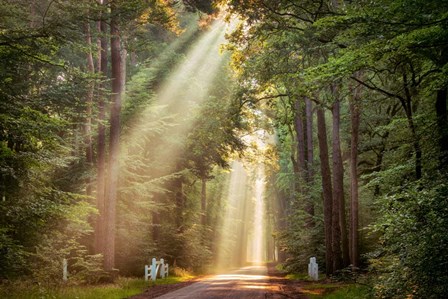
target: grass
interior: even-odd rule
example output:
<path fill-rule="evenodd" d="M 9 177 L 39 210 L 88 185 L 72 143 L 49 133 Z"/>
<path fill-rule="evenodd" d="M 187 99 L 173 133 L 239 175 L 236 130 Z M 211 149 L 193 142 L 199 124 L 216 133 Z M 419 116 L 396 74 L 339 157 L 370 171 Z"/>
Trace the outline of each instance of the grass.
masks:
<path fill-rule="evenodd" d="M 96 299 L 100 298 L 115 299 L 123 299 L 141 293 L 147 288 L 155 285 L 164 284 L 172 284 L 188 280 L 191 277 L 169 277 L 164 279 L 159 279 L 155 282 L 147 282 L 142 279 L 132 278 L 119 278 L 114 284 L 109 284 L 82 286 L 46 286 L 34 284 L 27 282 L 19 282 L 4 286 L 0 286 L 0 298 L 11 299 Z"/>
<path fill-rule="evenodd" d="M 305 273 L 289 273 L 291 274 L 287 274 L 285 277 L 290 280 L 310 280 L 310 277 Z"/>
<path fill-rule="evenodd" d="M 371 290 L 369 287 L 360 285 L 353 285 L 340 289 L 335 292 L 324 297 L 324 298 L 329 299 L 340 299 L 345 298 L 358 299 L 362 299 L 373 298 L 371 294 Z"/>
<path fill-rule="evenodd" d="M 314 284 L 304 288 L 304 290 L 311 299 L 318 299 L 322 298 L 329 299 L 348 299 L 346 298 L 355 299 L 363 299 L 372 298 L 370 292 L 370 288 L 366 286 L 355 284 L 348 285 L 322 284 Z"/>
<path fill-rule="evenodd" d="M 312 282 L 312 283 L 302 287 L 302 292 L 306 294 L 309 298 L 314 299 L 318 299 L 322 298 L 329 299 L 363 299 L 372 298 L 371 293 L 371 289 L 367 286 L 357 284 L 329 283 L 324 283 L 325 279 L 325 275 L 322 275 L 319 280 L 321 282 L 313 282 L 310 278 L 307 273 L 293 273 L 286 275 L 286 278 L 292 280 L 299 280 L 308 282 Z"/>
<path fill-rule="evenodd" d="M 285 276 L 287 279 L 294 280 L 312 281 L 313 281 L 308 275 L 307 273 L 291 273 Z M 319 273 L 319 281 L 324 280 L 326 279 L 326 275 L 321 273 Z"/>

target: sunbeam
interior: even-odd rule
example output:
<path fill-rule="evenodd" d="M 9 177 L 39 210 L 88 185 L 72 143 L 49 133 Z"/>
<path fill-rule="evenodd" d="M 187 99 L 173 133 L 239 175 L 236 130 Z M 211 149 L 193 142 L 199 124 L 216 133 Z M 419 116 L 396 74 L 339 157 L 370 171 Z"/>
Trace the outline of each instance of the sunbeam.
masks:
<path fill-rule="evenodd" d="M 219 241 L 217 267 L 220 270 L 228 269 L 230 267 L 239 267 L 245 259 L 245 255 L 243 258 L 244 229 L 244 223 L 243 219 L 245 212 L 245 206 L 247 187 L 247 174 L 241 162 L 234 161 L 231 166 L 231 170 L 229 183 L 226 197 L 227 201 L 227 205 L 225 209 L 222 226 L 221 237 Z"/>
<path fill-rule="evenodd" d="M 247 264 L 256 265 L 261 265 L 266 261 L 265 212 L 264 202 L 265 188 L 265 182 L 264 169 L 262 165 L 254 165 L 249 163 L 245 168 L 242 162 L 234 161 L 231 166 L 230 178 L 226 195 L 227 203 L 224 213 L 223 222 L 221 226 L 221 237 L 219 241 L 217 267 L 220 271 L 243 266 Z"/>
<path fill-rule="evenodd" d="M 135 127 L 124 137 L 128 147 L 142 139 L 145 130 L 141 130 L 142 126 L 153 124 L 158 120 L 166 118 L 168 123 L 164 128 L 164 136 L 173 136 L 177 145 L 183 142 L 194 120 L 193 113 L 209 95 L 209 90 L 220 71 L 222 65 L 227 61 L 228 55 L 220 54 L 220 47 L 225 41 L 225 34 L 230 26 L 221 20 L 215 20 L 208 31 L 202 34 L 189 50 L 185 56 L 173 69 L 170 74 L 161 84 L 155 92 L 153 101 L 139 113 L 139 119 L 133 122 Z M 165 144 L 158 144 L 164 151 L 158 151 L 156 159 L 165 164 L 166 168 L 170 167 L 178 154 L 178 148 Z M 160 66 L 164 59 L 159 59 L 154 67 Z M 188 30 L 186 40 L 192 35 Z M 175 49 L 183 45 L 176 43 Z M 157 110 L 157 115 L 153 114 Z"/>
<path fill-rule="evenodd" d="M 264 220 L 265 215 L 264 210 L 264 199 L 265 185 L 264 170 L 261 165 L 257 167 L 257 171 L 255 183 L 255 188 L 254 192 L 255 198 L 255 207 L 253 211 L 253 232 L 250 244 L 250 247 L 248 247 L 248 261 L 254 264 L 260 264 L 265 261 L 265 253 Z"/>

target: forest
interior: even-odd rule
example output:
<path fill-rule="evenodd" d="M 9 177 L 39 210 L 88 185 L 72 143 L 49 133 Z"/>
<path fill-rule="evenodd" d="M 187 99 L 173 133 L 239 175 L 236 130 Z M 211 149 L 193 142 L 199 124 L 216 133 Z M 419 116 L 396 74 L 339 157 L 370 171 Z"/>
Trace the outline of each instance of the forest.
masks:
<path fill-rule="evenodd" d="M 62 284 L 62 259 L 67 259 L 71 285 L 96 285 L 114 282 L 121 277 L 143 277 L 143 268 L 153 257 L 166 259 L 175 273 L 209 274 L 254 263 L 275 262 L 286 273 L 305 273 L 310 257 L 317 257 L 320 275 L 332 281 L 354 281 L 367 286 L 369 298 L 448 298 L 448 1 L 432 0 L 81 0 L 0 0 L 0 298 L 22 281 L 40 286 Z"/>

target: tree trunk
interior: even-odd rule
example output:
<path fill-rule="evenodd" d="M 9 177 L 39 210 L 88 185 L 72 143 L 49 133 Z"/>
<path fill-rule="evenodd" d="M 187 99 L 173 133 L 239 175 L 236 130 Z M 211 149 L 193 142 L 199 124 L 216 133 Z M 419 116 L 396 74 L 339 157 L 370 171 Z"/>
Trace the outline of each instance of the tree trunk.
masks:
<path fill-rule="evenodd" d="M 274 190 L 276 195 L 275 198 L 277 199 L 276 204 L 277 202 L 276 211 L 276 220 L 277 218 L 276 228 L 278 232 L 282 233 L 287 231 L 288 225 L 287 218 L 290 212 L 289 203 L 289 198 L 283 189 L 276 187 L 275 180 L 272 181 L 272 186 L 275 186 Z M 283 250 L 281 250 L 281 244 L 279 238 L 276 238 L 276 246 L 278 255 L 277 257 L 279 262 L 284 262 L 288 259 L 287 253 Z M 284 165 L 281 165 L 280 172 L 288 171 Z"/>
<path fill-rule="evenodd" d="M 134 49 L 130 54 L 130 63 L 132 67 L 136 67 L 137 63 L 137 55 Z"/>
<path fill-rule="evenodd" d="M 204 227 L 206 225 L 207 221 L 207 212 L 206 207 L 207 203 L 206 202 L 206 178 L 202 178 L 201 181 L 201 223 Z"/>
<path fill-rule="evenodd" d="M 305 149 L 305 138 L 303 125 L 302 112 L 300 106 L 300 101 L 296 100 L 294 104 L 295 106 L 295 129 L 296 137 L 297 145 L 296 143 L 297 149 L 297 160 L 299 171 L 298 175 L 299 177 L 299 185 L 302 185 L 306 168 Z"/>
<path fill-rule="evenodd" d="M 183 181 L 183 177 L 181 176 L 176 178 L 175 177 L 173 184 L 173 189 L 175 198 L 176 208 L 176 228 L 178 233 L 182 233 L 183 231 L 183 221 L 184 223 L 183 214 L 184 207 L 185 201 L 184 202 Z"/>
<path fill-rule="evenodd" d="M 350 227 L 351 263 L 354 268 L 359 268 L 358 236 L 358 214 L 359 216 L 358 208 L 359 204 L 358 185 L 358 175 L 357 171 L 358 159 L 359 127 L 360 121 L 360 114 L 359 99 L 360 101 L 359 86 L 352 91 L 353 97 L 352 101 L 350 101 L 351 127 L 351 134 L 350 165 L 350 177 L 351 181 L 350 186 Z"/>
<path fill-rule="evenodd" d="M 308 173 L 308 180 L 312 182 L 313 175 L 314 175 L 312 166 L 313 166 L 314 155 L 313 154 L 313 117 L 312 104 L 311 99 L 307 98 L 305 99 L 306 107 L 307 131 L 307 157 L 308 163 L 307 167 Z"/>
<path fill-rule="evenodd" d="M 128 52 L 126 46 L 126 42 L 122 36 L 123 43 L 122 43 L 123 45 L 121 49 L 121 61 L 122 71 L 121 69 L 122 77 L 122 94 L 125 94 L 126 90 L 125 89 L 126 87 L 125 82 L 126 84 L 127 72 L 127 60 Z"/>
<path fill-rule="evenodd" d="M 409 87 L 409 83 L 407 79 L 407 75 L 406 70 L 403 70 L 403 82 L 405 94 L 405 99 L 401 98 L 400 100 L 406 115 L 408 123 L 409 128 L 411 132 L 413 141 L 413 145 L 415 154 L 415 175 L 417 180 L 422 177 L 422 152 L 419 137 L 417 133 L 413 117 L 412 98 L 414 94 Z"/>
<path fill-rule="evenodd" d="M 317 115 L 318 137 L 319 149 L 319 153 L 322 181 L 324 216 L 325 247 L 326 274 L 330 275 L 334 272 L 333 263 L 337 270 L 341 264 L 341 253 L 332 249 L 333 248 L 339 248 L 340 238 L 340 231 L 337 229 L 338 225 L 332 227 L 332 208 L 333 202 L 332 193 L 331 172 L 329 163 L 329 159 L 325 118 L 324 110 L 320 107 L 316 109 Z M 334 241 L 336 245 L 332 246 Z"/>
<path fill-rule="evenodd" d="M 152 211 L 152 241 L 153 241 L 156 248 L 158 248 L 158 246 L 160 238 L 160 225 L 161 227 L 160 218 L 160 212 L 158 211 Z"/>
<path fill-rule="evenodd" d="M 236 266 L 241 267 L 245 265 L 248 260 L 247 250 L 248 242 L 248 224 L 245 220 L 250 218 L 251 207 L 248 205 L 248 201 L 245 199 L 249 196 L 247 188 L 241 198 L 242 202 L 238 205 L 240 210 L 238 214 L 238 220 L 237 220 L 240 224 L 238 225 L 239 229 L 239 237 L 237 243 L 237 254 L 233 256 L 236 260 Z"/>
<path fill-rule="evenodd" d="M 305 199 L 304 206 L 304 210 L 306 214 L 305 225 L 308 228 L 312 226 L 312 221 L 313 207 L 309 197 L 309 194 L 307 186 L 307 167 L 305 133 L 306 133 L 304 123 L 306 126 L 306 118 L 303 117 L 303 110 L 302 112 L 300 101 L 296 100 L 294 104 L 295 111 L 294 115 L 295 127 L 296 138 L 297 156 L 297 170 L 295 174 L 297 178 L 295 184 L 295 191 L 299 193 L 300 197 Z"/>
<path fill-rule="evenodd" d="M 439 140 L 439 169 L 444 172 L 446 172 L 448 167 L 448 126 L 447 103 L 447 89 L 446 87 L 437 91 L 437 95 L 435 107 L 436 111 L 438 131 L 439 135 L 438 142 Z"/>
<path fill-rule="evenodd" d="M 307 153 L 306 170 L 307 192 L 307 201 L 305 209 L 309 216 L 307 223 L 307 227 L 314 227 L 314 203 L 313 203 L 310 190 L 311 190 L 313 183 L 313 175 L 314 177 L 313 168 L 313 162 L 314 158 L 313 151 L 313 129 L 312 131 L 313 126 L 312 103 L 309 98 L 305 98 L 306 116 L 306 137 Z"/>
<path fill-rule="evenodd" d="M 86 162 L 89 168 L 92 167 L 93 161 L 93 150 L 91 126 L 92 122 L 92 110 L 94 91 L 95 85 L 92 81 L 89 85 L 88 90 L 86 102 L 86 117 L 84 125 L 84 140 L 85 148 Z M 89 50 L 92 46 L 92 41 L 91 34 L 90 25 L 87 20 L 84 25 L 85 37 L 85 41 Z M 90 49 L 87 54 L 87 69 L 90 74 L 94 74 L 95 72 L 92 51 Z M 92 192 L 92 181 L 90 177 L 87 179 L 86 192 L 86 196 L 91 196 Z"/>
<path fill-rule="evenodd" d="M 103 89 L 105 88 L 105 83 L 99 84 L 98 117 L 98 134 L 97 157 L 97 188 L 96 192 L 98 216 L 95 228 L 95 252 L 104 254 L 105 246 L 105 192 L 105 178 L 106 156 L 106 138 L 104 122 L 106 117 L 105 112 L 105 102 Z M 100 43 L 101 44 L 100 51 L 99 67 L 103 80 L 107 78 L 108 68 L 108 41 L 106 37 L 107 27 L 106 20 L 102 17 L 100 21 L 100 36 L 101 34 Z M 103 0 L 104 7 L 107 7 L 107 0 Z"/>
<path fill-rule="evenodd" d="M 118 25 L 118 18 L 116 10 L 117 9 L 115 1 L 111 1 L 111 20 L 110 24 L 111 40 L 111 66 L 112 102 L 110 120 L 109 160 L 108 187 L 106 206 L 106 247 L 104 253 L 104 265 L 106 271 L 113 271 L 115 264 L 115 238 L 116 208 L 118 185 L 119 159 L 120 133 L 120 118 L 121 104 L 122 82 L 122 73 L 120 46 L 120 35 Z"/>
<path fill-rule="evenodd" d="M 340 104 L 339 100 L 336 100 L 332 107 L 333 119 L 333 132 L 332 136 L 333 158 L 333 218 L 337 212 L 341 235 L 341 243 L 343 266 L 344 267 L 348 266 L 350 261 L 347 230 L 346 223 L 345 206 L 343 182 L 343 167 L 340 143 Z M 333 219 L 333 225 L 336 225 L 335 221 Z M 335 267 L 335 271 L 339 269 Z"/>

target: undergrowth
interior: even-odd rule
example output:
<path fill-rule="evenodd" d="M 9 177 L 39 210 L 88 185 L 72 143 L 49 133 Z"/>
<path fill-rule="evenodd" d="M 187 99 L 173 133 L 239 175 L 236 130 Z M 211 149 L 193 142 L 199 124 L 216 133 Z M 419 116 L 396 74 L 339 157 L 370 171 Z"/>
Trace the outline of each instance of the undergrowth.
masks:
<path fill-rule="evenodd" d="M 193 277 L 186 276 L 178 277 L 171 276 L 164 279 L 159 279 L 154 282 L 136 278 L 120 278 L 114 283 L 108 284 L 68 286 L 70 285 L 45 285 L 33 283 L 28 281 L 16 282 L 10 282 L 6 284 L 0 285 L 0 298 L 9 299 L 96 299 L 100 298 L 115 299 L 121 299 L 142 293 L 146 289 L 152 286 L 166 284 L 173 284 L 185 281 Z"/>

